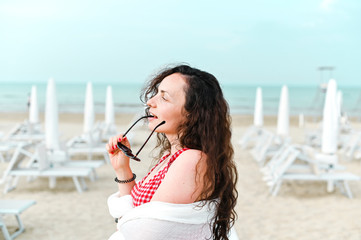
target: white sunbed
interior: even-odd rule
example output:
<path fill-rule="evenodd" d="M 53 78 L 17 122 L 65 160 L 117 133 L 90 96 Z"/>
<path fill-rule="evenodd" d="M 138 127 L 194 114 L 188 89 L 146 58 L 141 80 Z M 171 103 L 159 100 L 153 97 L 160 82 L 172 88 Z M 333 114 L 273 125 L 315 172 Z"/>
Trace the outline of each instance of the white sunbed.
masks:
<path fill-rule="evenodd" d="M 9 151 L 13 149 L 15 147 L 14 145 L 6 144 L 5 144 L 1 142 L 0 145 L 0 162 L 6 162 L 9 158 Z"/>
<path fill-rule="evenodd" d="M 101 131 L 101 140 L 106 142 L 110 139 L 109 138 L 118 134 L 118 132 L 115 124 L 110 124 L 105 122 L 101 122 L 99 125 L 99 127 Z"/>
<path fill-rule="evenodd" d="M 108 154 L 107 154 L 105 146 L 106 144 L 107 143 L 103 142 L 102 136 L 102 129 L 101 129 L 99 124 L 98 123 L 91 132 L 77 136 L 74 137 L 67 141 L 66 146 L 66 150 L 70 156 L 82 154 L 86 154 L 88 156 L 88 160 L 92 160 L 93 155 L 102 155 L 107 162 L 109 162 Z"/>
<path fill-rule="evenodd" d="M 320 156 L 312 160 L 312 156 L 306 156 L 305 153 L 298 150 L 293 146 L 289 145 L 280 149 L 280 151 L 274 155 L 262 171 L 265 174 L 264 179 L 269 187 L 272 195 L 276 196 L 284 180 L 293 181 L 321 181 L 329 183 L 330 182 L 340 188 L 341 192 L 345 194 L 347 197 L 352 198 L 352 193 L 348 184 L 348 181 L 359 181 L 361 180 L 360 176 L 344 171 L 338 171 L 343 168 L 335 162 L 331 162 L 328 165 L 326 162 L 322 162 Z M 297 168 L 299 165 L 295 164 L 296 159 L 304 160 L 306 164 L 301 165 L 304 168 Z"/>
<path fill-rule="evenodd" d="M 260 127 L 253 126 L 248 127 L 242 137 L 239 141 L 240 146 L 241 144 L 241 149 L 246 149 L 248 146 L 249 148 L 250 143 L 257 143 L 257 141 L 261 138 L 263 133 L 264 133 L 264 129 Z"/>
<path fill-rule="evenodd" d="M 355 156 L 355 158 L 359 158 L 360 157 L 359 155 L 361 147 L 361 132 L 357 131 L 351 133 L 350 134 L 349 132 L 347 140 L 345 140 L 340 150 L 340 153 L 348 160 L 352 160 Z"/>
<path fill-rule="evenodd" d="M 25 228 L 23 223 L 20 218 L 20 214 L 27 209 L 36 203 L 35 201 L 31 200 L 0 200 L 0 227 L 4 236 L 5 240 L 12 240 L 23 232 L 24 232 Z M 1 217 L 5 215 L 15 215 L 18 225 L 18 230 L 11 234 L 9 232 L 5 223 L 5 220 Z"/>
<path fill-rule="evenodd" d="M 5 140 L 20 141 L 31 141 L 35 142 L 42 141 L 45 139 L 45 135 L 41 128 L 41 124 L 40 123 L 36 124 L 33 124 L 26 120 L 22 123 L 17 124 L 14 128 L 12 128 L 4 138 Z"/>
<path fill-rule="evenodd" d="M 251 155 L 261 167 L 265 165 L 267 160 L 281 148 L 284 144 L 288 144 L 291 140 L 288 138 L 286 138 L 276 135 L 269 131 L 265 130 L 264 129 L 262 135 L 258 138 L 256 144 L 250 151 Z"/>
<path fill-rule="evenodd" d="M 32 145 L 32 142 L 30 141 L 11 141 L 8 140 L 0 142 L 0 162 L 2 162 L 4 163 L 9 161 L 11 157 L 11 155 L 14 151 L 19 145 L 24 146 L 28 146 Z"/>
<path fill-rule="evenodd" d="M 16 188 L 19 178 L 23 176 L 33 179 L 37 177 L 45 177 L 49 178 L 49 184 L 50 188 L 54 188 L 56 184 L 56 177 L 71 177 L 78 192 L 80 193 L 87 189 L 84 178 L 90 178 L 92 181 L 94 177 L 94 169 L 90 166 L 82 166 L 54 164 L 47 158 L 46 151 L 39 151 L 35 154 L 27 150 L 25 145 L 19 145 L 16 149 L 2 178 L 1 183 L 5 184 L 4 193 L 6 193 Z M 28 158 L 28 163 L 24 166 L 24 160 Z M 37 150 L 41 150 L 41 146 L 38 146 Z"/>

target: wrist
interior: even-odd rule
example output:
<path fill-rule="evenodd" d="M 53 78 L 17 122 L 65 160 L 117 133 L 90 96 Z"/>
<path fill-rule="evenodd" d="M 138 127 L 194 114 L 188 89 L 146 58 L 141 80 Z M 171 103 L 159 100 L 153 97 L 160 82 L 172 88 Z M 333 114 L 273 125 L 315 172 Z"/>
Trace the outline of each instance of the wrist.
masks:
<path fill-rule="evenodd" d="M 114 181 L 120 184 L 128 183 L 132 182 L 136 179 L 136 175 L 134 172 L 132 178 L 126 179 L 122 180 L 124 179 L 118 179 L 116 176 L 115 179 L 113 180 L 116 180 Z"/>
<path fill-rule="evenodd" d="M 123 168 L 119 169 L 116 171 L 116 175 L 117 179 L 121 180 L 128 179 L 132 178 L 133 177 L 133 173 L 131 169 L 129 168 L 131 167 L 126 167 L 128 168 Z"/>

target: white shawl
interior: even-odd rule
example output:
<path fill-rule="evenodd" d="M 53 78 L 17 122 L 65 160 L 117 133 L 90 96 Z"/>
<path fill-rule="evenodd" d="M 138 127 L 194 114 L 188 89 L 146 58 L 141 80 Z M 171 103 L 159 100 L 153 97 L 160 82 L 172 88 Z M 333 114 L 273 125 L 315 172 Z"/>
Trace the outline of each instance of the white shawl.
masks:
<path fill-rule="evenodd" d="M 154 201 L 147 203 L 137 207 L 133 208 L 132 204 L 132 200 L 130 195 L 119 197 L 119 193 L 114 193 L 108 199 L 108 205 L 110 213 L 114 218 L 119 218 L 117 225 L 117 231 L 108 240 L 199 240 L 211 238 L 211 223 L 216 209 L 214 203 L 208 202 L 203 207 L 201 202 L 189 204 L 176 204 Z"/>

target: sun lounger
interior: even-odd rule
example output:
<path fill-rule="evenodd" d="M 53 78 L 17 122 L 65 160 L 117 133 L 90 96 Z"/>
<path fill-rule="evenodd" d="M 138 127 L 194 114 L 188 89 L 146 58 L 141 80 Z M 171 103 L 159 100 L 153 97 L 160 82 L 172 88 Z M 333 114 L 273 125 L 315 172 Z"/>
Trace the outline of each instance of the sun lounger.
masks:
<path fill-rule="evenodd" d="M 31 145 L 31 142 L 27 141 L 18 141 L 20 142 L 14 141 L 3 141 L 5 142 L 0 142 L 0 162 L 7 162 L 10 160 L 11 154 L 15 150 L 17 146 L 22 145 L 22 146 Z"/>
<path fill-rule="evenodd" d="M 72 160 L 68 150 L 65 146 L 61 146 L 59 150 L 51 151 L 47 150 L 45 146 L 41 144 L 37 146 L 38 155 L 39 154 L 41 154 L 44 158 L 48 159 L 53 166 L 55 165 L 65 167 L 69 167 L 71 168 L 76 167 L 80 167 L 91 168 L 93 173 L 93 177 L 91 178 L 92 180 L 96 178 L 96 169 L 100 167 L 105 164 L 105 160 L 101 159 L 102 160 L 92 160 L 88 159 L 80 160 Z M 49 163 L 46 163 L 46 167 L 48 167 Z M 38 163 L 34 162 L 35 166 Z"/>
<path fill-rule="evenodd" d="M 335 183 L 337 187 L 341 190 L 341 193 L 345 194 L 348 198 L 353 198 L 353 195 L 350 188 L 348 184 L 348 181 L 359 181 L 361 180 L 360 176 L 347 172 L 330 172 L 328 173 L 315 174 L 311 173 L 301 173 L 303 174 L 295 173 L 285 173 L 282 177 L 283 180 L 289 180 L 310 181 L 319 181 L 326 182 L 331 181 Z M 277 192 L 273 193 L 277 195 Z"/>
<path fill-rule="evenodd" d="M 245 132 L 239 142 L 240 146 L 241 144 L 241 149 L 246 149 L 250 144 L 251 143 L 257 143 L 257 142 L 262 136 L 263 132 L 264 132 L 262 128 L 254 126 L 250 126 Z"/>
<path fill-rule="evenodd" d="M 17 183 L 18 181 L 18 177 L 22 176 L 31 177 L 46 177 L 50 179 L 49 184 L 49 188 L 54 188 L 56 184 L 56 177 L 71 177 L 78 192 L 81 193 L 85 190 L 87 190 L 87 187 L 84 178 L 91 178 L 92 174 L 92 168 L 82 168 L 76 167 L 72 168 L 68 167 L 56 167 L 40 171 L 37 169 L 21 168 L 10 171 L 6 185 L 4 189 L 4 194 L 16 188 Z"/>
<path fill-rule="evenodd" d="M 290 141 L 288 138 L 284 138 L 280 136 L 276 135 L 269 131 L 263 130 L 263 131 L 262 135 L 258 138 L 256 145 L 252 148 L 250 152 L 252 157 L 258 162 L 260 166 L 264 166 L 268 158 L 270 157 L 278 151 L 282 146 Z"/>
<path fill-rule="evenodd" d="M 109 162 L 108 154 L 107 153 L 105 147 L 106 142 L 103 142 L 102 135 L 102 129 L 101 129 L 99 124 L 98 123 L 91 132 L 82 134 L 83 135 L 76 136 L 70 139 L 66 144 L 66 150 L 70 156 L 82 154 L 86 154 L 88 156 L 88 160 L 91 160 L 93 155 L 102 155 L 107 162 Z"/>
<path fill-rule="evenodd" d="M 341 147 L 340 152 L 347 160 L 351 160 L 355 157 L 357 157 L 356 153 L 360 151 L 361 143 L 361 132 L 353 132 L 348 135 L 348 139 L 345 141 L 344 142 L 342 148 Z"/>
<path fill-rule="evenodd" d="M 91 167 L 87 167 L 83 165 L 82 167 L 76 166 L 67 166 L 66 164 L 62 165 L 57 163 L 52 163 L 47 157 L 46 151 L 40 151 L 45 148 L 38 145 L 37 151 L 35 154 L 28 151 L 24 146 L 20 145 L 15 151 L 11 160 L 10 161 L 8 166 L 4 173 L 1 183 L 5 183 L 4 194 L 16 188 L 18 181 L 19 177 L 25 176 L 33 179 L 37 177 L 45 177 L 49 178 L 49 184 L 50 188 L 54 188 L 56 184 L 56 177 L 71 177 L 73 181 L 78 192 L 80 193 L 87 189 L 84 178 L 89 178 L 92 180 L 94 177 L 94 169 Z M 25 158 L 21 155 L 24 155 L 29 158 L 27 164 L 23 165 Z"/>
<path fill-rule="evenodd" d="M 320 158 L 317 154 L 314 159 L 309 159 L 313 156 L 308 156 L 303 152 L 299 150 L 294 146 L 289 145 L 282 148 L 273 157 L 269 162 L 262 170 L 264 174 L 264 179 L 270 188 L 270 193 L 274 196 L 276 196 L 284 180 L 293 181 L 321 181 L 329 183 L 330 182 L 334 183 L 347 197 L 352 198 L 352 194 L 347 181 L 360 181 L 361 177 L 346 171 L 341 172 L 338 170 L 343 168 L 330 158 L 329 163 L 325 162 L 319 162 Z M 296 158 L 301 160 L 306 164 L 300 165 L 295 164 Z M 301 168 L 294 166 L 302 166 Z"/>
<path fill-rule="evenodd" d="M 7 144 L 0 143 L 0 162 L 6 162 L 6 161 L 9 157 L 9 153 L 8 153 L 12 148 L 13 147 Z"/>
<path fill-rule="evenodd" d="M 25 230 L 24 224 L 22 222 L 20 218 L 20 214 L 31 206 L 35 204 L 36 202 L 32 200 L 0 200 L 0 227 L 4 236 L 5 240 L 10 240 L 14 239 Z M 15 215 L 16 219 L 18 223 L 18 230 L 12 234 L 10 234 L 5 223 L 5 222 L 2 217 L 4 215 Z"/>
<path fill-rule="evenodd" d="M 9 132 L 9 133 L 3 138 L 7 140 L 20 141 L 31 141 L 35 142 L 42 141 L 45 139 L 45 135 L 41 129 L 41 127 L 40 123 L 36 124 L 32 123 L 26 120 L 22 123 L 17 124 L 13 129 L 12 128 Z"/>

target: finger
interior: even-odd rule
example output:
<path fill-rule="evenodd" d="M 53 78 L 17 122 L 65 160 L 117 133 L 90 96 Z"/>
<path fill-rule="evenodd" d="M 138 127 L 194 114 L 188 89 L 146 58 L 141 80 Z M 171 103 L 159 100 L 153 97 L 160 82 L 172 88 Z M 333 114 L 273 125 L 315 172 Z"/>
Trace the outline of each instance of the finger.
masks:
<path fill-rule="evenodd" d="M 117 145 L 118 141 L 117 140 L 118 136 L 114 136 L 112 140 L 112 145 L 109 147 L 111 147 L 113 151 L 117 149 Z"/>
<path fill-rule="evenodd" d="M 110 137 L 108 141 L 108 144 L 111 150 L 111 146 L 113 146 L 113 137 Z"/>
<path fill-rule="evenodd" d="M 123 144 L 130 148 L 130 144 L 129 141 L 126 136 L 125 136 L 122 141 L 122 145 Z"/>
<path fill-rule="evenodd" d="M 107 143 L 105 147 L 107 151 L 109 154 L 113 154 L 113 149 L 112 151 L 109 145 L 109 143 Z"/>
<path fill-rule="evenodd" d="M 125 141 L 123 140 L 127 137 L 122 135 L 124 134 L 120 134 L 119 136 L 118 134 L 118 138 L 117 141 L 120 142 Z"/>
<path fill-rule="evenodd" d="M 107 146 L 108 146 L 108 152 L 111 152 L 117 149 L 117 138 L 119 138 L 119 134 L 118 136 L 114 136 L 109 138 Z"/>

